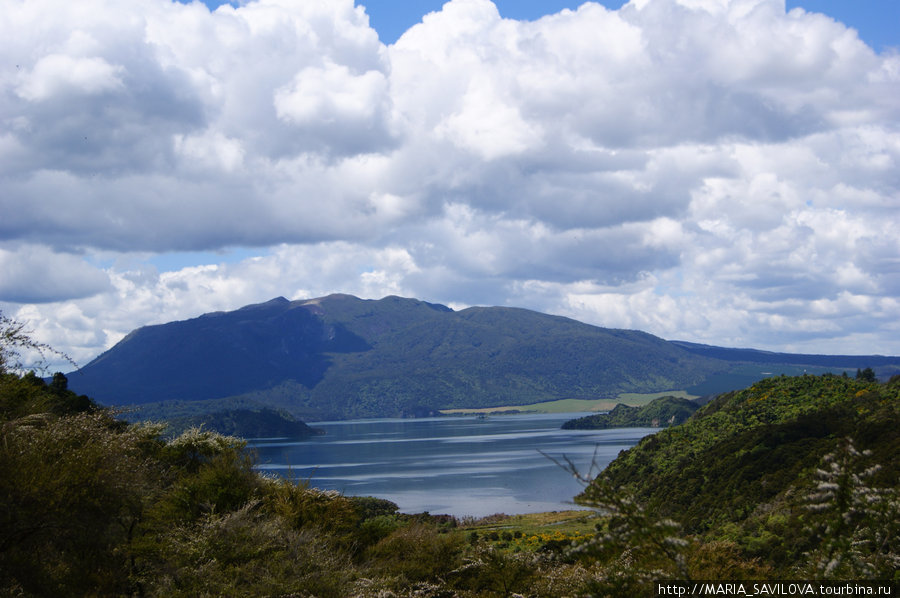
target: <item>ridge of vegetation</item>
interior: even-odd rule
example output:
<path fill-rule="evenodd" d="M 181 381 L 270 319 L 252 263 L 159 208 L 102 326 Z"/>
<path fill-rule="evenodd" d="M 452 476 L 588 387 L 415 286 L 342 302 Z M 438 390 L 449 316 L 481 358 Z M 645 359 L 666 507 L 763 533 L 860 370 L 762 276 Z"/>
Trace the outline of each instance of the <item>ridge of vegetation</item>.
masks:
<path fill-rule="evenodd" d="M 192 428 L 210 429 L 226 436 L 236 436 L 246 438 L 285 437 L 300 439 L 321 433 L 288 413 L 267 408 L 256 409 L 234 408 L 196 415 L 179 417 L 167 417 L 165 421 L 167 425 L 167 434 L 175 437 Z"/>
<path fill-rule="evenodd" d="M 631 406 L 620 403 L 607 413 L 594 414 L 570 420 L 562 424 L 562 429 L 580 429 L 585 430 L 624 427 L 668 427 L 684 423 L 700 407 L 697 403 L 689 399 L 671 396 L 664 396 L 653 400 L 645 406 Z"/>

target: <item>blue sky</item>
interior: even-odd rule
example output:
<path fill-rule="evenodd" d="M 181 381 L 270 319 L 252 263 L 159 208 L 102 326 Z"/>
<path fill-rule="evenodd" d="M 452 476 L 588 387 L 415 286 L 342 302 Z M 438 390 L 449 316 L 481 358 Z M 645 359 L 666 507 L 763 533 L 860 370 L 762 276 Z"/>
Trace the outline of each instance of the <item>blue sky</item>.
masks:
<path fill-rule="evenodd" d="M 891 47 L 896 48 L 900 42 L 900 3 L 889 0 L 858 0 L 854 1 L 842 0 L 787 0 L 786 5 L 787 11 L 798 6 L 806 11 L 825 14 L 857 30 L 861 38 L 879 52 Z"/>
<path fill-rule="evenodd" d="M 786 10 L 798 7 L 810 12 L 823 13 L 856 29 L 867 43 L 879 51 L 891 46 L 896 47 L 900 41 L 897 34 L 900 29 L 900 2 L 893 0 L 786 0 Z M 424 14 L 441 9 L 446 0 L 418 0 L 411 2 L 392 0 L 371 0 L 361 3 L 366 8 L 372 27 L 377 30 L 383 43 L 392 43 L 410 27 L 420 22 Z M 583 2 L 560 0 L 496 0 L 495 4 L 504 18 L 532 20 L 567 9 L 577 9 Z M 599 3 L 612 10 L 617 10 L 626 2 L 619 0 L 606 0 Z M 212 9 L 224 3 L 218 0 L 206 0 L 205 4 Z"/>
<path fill-rule="evenodd" d="M 786 0 L 786 10 L 798 7 L 810 12 L 823 13 L 858 30 L 862 38 L 877 50 L 900 43 L 900 2 L 893 0 Z M 367 9 L 372 24 L 386 43 L 392 43 L 407 29 L 421 20 L 422 15 L 440 9 L 444 1 L 420 0 L 416 2 L 401 2 L 389 0 L 371 0 L 367 3 L 362 3 Z M 506 18 L 531 20 L 566 9 L 577 9 L 583 2 L 552 0 L 500 0 L 495 2 L 502 16 Z M 606 0 L 599 3 L 612 10 L 618 10 L 625 2 L 620 0 L 610 1 Z"/>
<path fill-rule="evenodd" d="M 301 300 L 340 291 L 372 299 L 395 293 L 453 306 L 502 305 L 529 308 L 607 327 L 639 329 L 667 338 L 730 346 L 810 353 L 900 354 L 900 235 L 900 2 L 886 1 L 790 0 L 787 15 L 780 0 L 639 0 L 589 5 L 549 1 L 369 2 L 363 15 L 350 0 L 265 0 L 215 9 L 167 0 L 90 0 L 92 4 L 31 0 L 6 4 L 0 30 L 0 163 L 0 311 L 27 323 L 39 339 L 86 363 L 137 327 L 283 297 Z"/>

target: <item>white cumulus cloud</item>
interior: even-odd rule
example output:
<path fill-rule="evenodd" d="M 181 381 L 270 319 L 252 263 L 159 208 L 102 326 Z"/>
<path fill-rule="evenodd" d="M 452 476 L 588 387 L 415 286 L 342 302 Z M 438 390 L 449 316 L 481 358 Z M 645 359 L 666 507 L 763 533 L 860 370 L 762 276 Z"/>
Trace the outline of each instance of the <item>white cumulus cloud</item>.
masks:
<path fill-rule="evenodd" d="M 572 316 L 601 325 L 641 328 L 666 337 L 773 349 L 898 353 L 900 280 L 900 57 L 868 47 L 853 30 L 826 15 L 795 9 L 787 13 L 781 0 L 634 0 L 614 11 L 592 2 L 532 21 L 505 20 L 489 0 L 451 0 L 388 46 L 379 41 L 363 7 L 350 0 L 316 1 L 260 0 L 216 9 L 164 0 L 58 2 L 53 0 L 2 0 L 0 28 L 0 205 L 0 308 L 30 321 L 43 339 L 80 358 L 97 353 L 136 326 L 283 296 L 294 298 L 340 291 L 376 296 L 393 292 L 451 304 L 518 305 Z M 228 250 L 255 247 L 261 255 L 160 272 L 150 264 L 154 255 Z"/>

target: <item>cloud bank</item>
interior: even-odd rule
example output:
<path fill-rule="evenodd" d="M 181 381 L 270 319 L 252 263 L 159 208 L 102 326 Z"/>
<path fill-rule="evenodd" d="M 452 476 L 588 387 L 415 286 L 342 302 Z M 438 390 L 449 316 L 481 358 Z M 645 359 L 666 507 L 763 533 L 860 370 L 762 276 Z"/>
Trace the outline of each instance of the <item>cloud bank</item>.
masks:
<path fill-rule="evenodd" d="M 593 2 L 534 21 L 504 20 L 489 0 L 452 0 L 386 47 L 353 0 L 306 2 L 266 0 L 215 9 L 160 0 L 58 2 L 51 0 L 1 0 L 0 91 L 0 309 L 30 323 L 39 337 L 84 362 L 136 327 L 282 296 L 301 298 L 341 291 L 368 297 L 399 294 L 460 306 L 480 304 L 525 306 L 605 326 L 643 329 L 661 336 L 724 345 L 811 352 L 900 353 L 900 54 L 873 51 L 850 29 L 824 15 L 785 9 L 781 0 L 633 0 L 615 12 Z M 152 256 L 250 247 L 259 256 L 159 272 Z"/>

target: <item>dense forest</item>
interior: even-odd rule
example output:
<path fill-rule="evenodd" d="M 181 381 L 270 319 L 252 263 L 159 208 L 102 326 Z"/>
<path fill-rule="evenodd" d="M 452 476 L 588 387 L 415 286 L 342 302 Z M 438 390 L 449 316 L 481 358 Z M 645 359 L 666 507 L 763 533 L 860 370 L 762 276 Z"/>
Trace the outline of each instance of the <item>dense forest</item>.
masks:
<path fill-rule="evenodd" d="M 195 427 L 169 439 L 162 425 L 130 424 L 68 388 L 65 376 L 42 377 L 17 373 L 10 346 L 0 346 L 0 587 L 2 596 L 442 596 L 651 596 L 653 579 L 896 579 L 900 556 L 900 498 L 898 492 L 900 433 L 900 378 L 884 384 L 835 376 L 777 377 L 713 400 L 682 425 L 662 430 L 623 454 L 585 489 L 579 500 L 590 508 L 583 531 L 535 532 L 501 516 L 478 521 L 440 516 L 399 514 L 396 505 L 378 498 L 350 497 L 259 474 L 243 440 Z"/>

